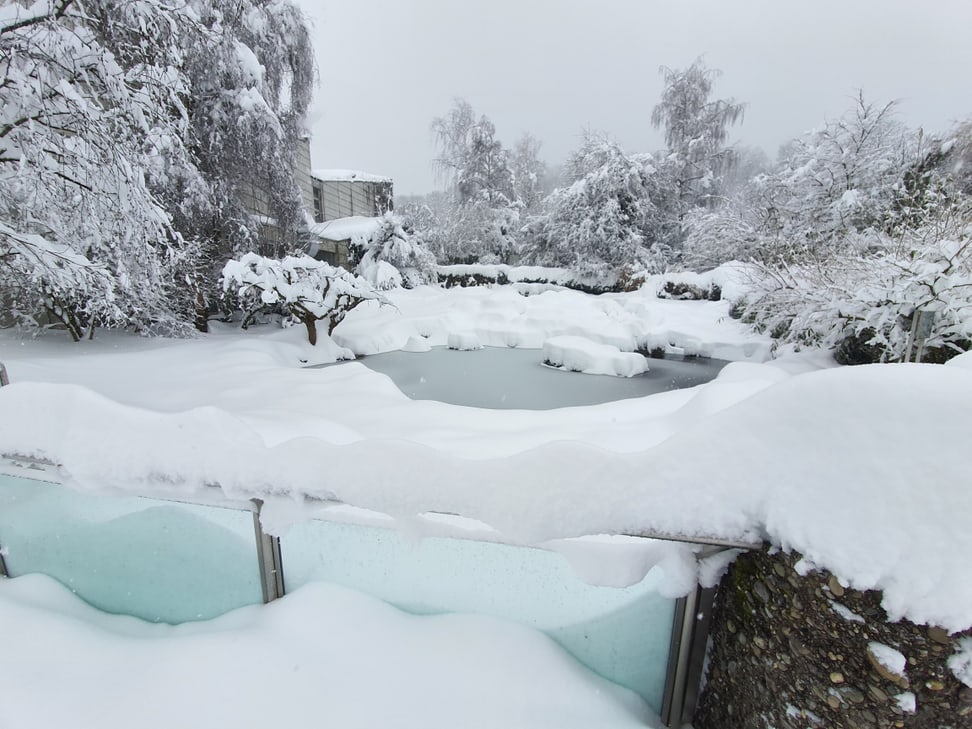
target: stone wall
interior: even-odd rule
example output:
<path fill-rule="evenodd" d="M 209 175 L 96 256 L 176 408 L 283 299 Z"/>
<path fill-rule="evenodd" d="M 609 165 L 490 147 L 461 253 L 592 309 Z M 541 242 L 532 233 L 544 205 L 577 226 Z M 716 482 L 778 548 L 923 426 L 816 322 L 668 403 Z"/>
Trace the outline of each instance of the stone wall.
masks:
<path fill-rule="evenodd" d="M 959 682 L 946 665 L 960 637 L 972 635 L 972 631 L 950 636 L 940 628 L 915 625 L 907 621 L 889 623 L 877 592 L 845 589 L 833 575 L 815 572 L 801 577 L 794 568 L 799 556 L 766 550 L 740 555 L 721 582 L 714 612 L 706 681 L 693 723 L 694 729 L 806 729 L 810 727 L 900 727 L 930 729 L 972 728 L 972 690 Z M 885 666 L 888 652 L 883 645 L 896 650 L 908 660 L 901 676 Z"/>

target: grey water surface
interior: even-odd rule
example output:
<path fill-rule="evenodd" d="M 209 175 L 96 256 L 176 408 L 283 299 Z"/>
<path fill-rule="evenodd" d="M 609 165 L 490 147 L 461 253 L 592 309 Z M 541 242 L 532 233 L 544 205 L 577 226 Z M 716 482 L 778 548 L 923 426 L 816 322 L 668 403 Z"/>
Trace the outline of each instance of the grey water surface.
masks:
<path fill-rule="evenodd" d="M 629 378 L 586 374 L 561 370 L 543 365 L 543 350 L 495 347 L 461 352 L 437 346 L 428 352 L 410 352 L 396 351 L 363 357 L 357 360 L 371 369 L 389 376 L 404 394 L 414 400 L 434 400 L 452 404 L 483 408 L 545 410 L 574 406 L 583 406 L 645 396 L 671 390 L 696 386 L 713 379 L 728 361 L 704 358 L 681 358 L 649 359 L 649 372 Z"/>

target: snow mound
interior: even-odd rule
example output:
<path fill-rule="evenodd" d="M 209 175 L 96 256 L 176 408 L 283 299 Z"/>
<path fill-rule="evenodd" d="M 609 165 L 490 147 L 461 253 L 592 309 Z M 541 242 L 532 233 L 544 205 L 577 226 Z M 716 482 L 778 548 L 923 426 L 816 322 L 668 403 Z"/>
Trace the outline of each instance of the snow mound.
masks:
<path fill-rule="evenodd" d="M 308 727 L 323 724 L 338 727 L 390 727 L 416 729 L 519 727 L 524 729 L 641 728 L 654 725 L 648 708 L 636 695 L 585 670 L 551 640 L 535 630 L 496 619 L 469 615 L 415 616 L 348 589 L 319 582 L 301 588 L 269 604 L 238 609 L 211 621 L 169 626 L 98 612 L 49 577 L 29 575 L 0 582 L 0 622 L 6 631 L 0 677 L 5 689 L 3 715 L 7 727 L 74 727 L 80 729 L 170 729 L 174 727 Z M 38 700 L 41 695 L 61 700 Z"/>
<path fill-rule="evenodd" d="M 554 367 L 590 374 L 630 377 L 648 371 L 648 363 L 646 358 L 638 353 L 622 352 L 615 346 L 608 344 L 600 344 L 581 337 L 573 336 L 552 337 L 545 341 L 542 348 L 544 363 Z"/>
<path fill-rule="evenodd" d="M 402 348 L 402 351 L 416 353 L 427 352 L 431 350 L 431 346 L 426 339 L 420 336 L 410 336 Z"/>
<path fill-rule="evenodd" d="M 449 334 L 447 344 L 448 348 L 454 350 L 467 351 L 481 349 L 483 346 L 478 336 L 472 332 L 454 332 Z"/>

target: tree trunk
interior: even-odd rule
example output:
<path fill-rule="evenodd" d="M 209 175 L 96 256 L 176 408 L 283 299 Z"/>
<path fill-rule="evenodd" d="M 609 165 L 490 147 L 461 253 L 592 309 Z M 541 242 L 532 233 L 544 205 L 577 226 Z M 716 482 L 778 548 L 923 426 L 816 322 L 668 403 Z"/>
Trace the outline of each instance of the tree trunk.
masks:
<path fill-rule="evenodd" d="M 208 324 L 208 320 L 209 306 L 202 291 L 197 289 L 195 300 L 194 314 L 194 325 L 199 332 L 205 333 L 209 333 Z"/>
<path fill-rule="evenodd" d="M 317 341 L 316 318 L 309 314 L 303 316 L 302 320 L 307 330 L 308 340 L 312 346 L 316 346 Z"/>

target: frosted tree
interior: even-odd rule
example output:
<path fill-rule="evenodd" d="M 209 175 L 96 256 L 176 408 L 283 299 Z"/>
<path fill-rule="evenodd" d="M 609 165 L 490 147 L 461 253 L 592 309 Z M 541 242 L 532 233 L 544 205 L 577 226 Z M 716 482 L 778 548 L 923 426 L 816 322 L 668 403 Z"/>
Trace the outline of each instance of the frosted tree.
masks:
<path fill-rule="evenodd" d="M 859 94 L 852 109 L 837 119 L 826 122 L 822 127 L 798 138 L 788 145 L 781 166 L 763 185 L 767 190 L 765 207 L 772 207 L 777 227 L 776 234 L 789 255 L 809 254 L 819 250 L 823 256 L 848 233 L 883 228 L 887 225 L 902 191 L 905 175 L 925 154 L 921 147 L 919 135 L 906 129 L 895 116 L 893 102 L 879 105 L 868 102 Z"/>
<path fill-rule="evenodd" d="M 629 158 L 615 142 L 603 136 L 587 132 L 581 147 L 571 155 L 565 167 L 566 186 L 554 191 L 546 200 L 544 214 L 533 220 L 529 227 L 530 241 L 528 260 L 538 264 L 567 267 L 581 274 L 609 278 L 617 275 L 622 267 L 656 270 L 664 268 L 669 252 L 665 240 L 665 224 L 654 201 L 662 193 L 652 158 L 646 155 Z"/>
<path fill-rule="evenodd" d="M 98 23 L 78 2 L 62 0 L 25 6 L 11 2 L 0 7 L 0 294 L 8 304 L 12 322 L 30 328 L 53 322 L 63 324 L 75 339 L 99 325 L 134 326 L 143 329 L 179 329 L 181 324 L 171 313 L 177 272 L 193 261 L 194 249 L 176 234 L 166 213 L 147 186 L 142 171 L 143 151 L 151 135 L 168 135 L 177 146 L 185 128 L 181 96 L 187 92 L 185 81 L 164 51 L 143 58 L 140 63 L 127 66 L 104 43 L 111 30 L 118 25 L 139 25 L 146 36 L 179 25 L 180 9 L 162 8 L 151 2 L 124 5 L 115 16 Z"/>
<path fill-rule="evenodd" d="M 478 118 L 469 103 L 460 98 L 446 116 L 434 119 L 431 126 L 439 149 L 439 155 L 435 160 L 435 168 L 449 186 L 453 198 L 445 233 L 447 240 L 443 254 L 446 262 L 470 262 L 476 260 L 487 262 L 509 262 L 516 254 L 515 232 L 518 227 L 520 204 L 516 198 L 515 179 L 510 154 L 496 137 L 495 127 L 485 115 Z"/>
<path fill-rule="evenodd" d="M 522 205 L 522 215 L 528 215 L 537 211 L 545 196 L 544 185 L 547 175 L 547 167 L 540 157 L 541 144 L 533 135 L 526 133 L 518 140 L 514 146 L 511 159 L 511 169 L 514 179 L 514 192 L 516 200 Z"/>
<path fill-rule="evenodd" d="M 279 256 L 298 249 L 306 229 L 300 192 L 294 179 L 295 153 L 305 133 L 304 119 L 313 91 L 315 70 L 308 28 L 299 8 L 290 1 L 232 0 L 189 0 L 198 21 L 179 41 L 187 49 L 179 63 L 191 93 L 185 98 L 186 110 L 188 158 L 173 150 L 164 138 L 156 147 L 156 164 L 151 168 L 150 183 L 173 216 L 173 225 L 184 237 L 201 241 L 206 255 L 194 276 L 198 312 L 197 326 L 204 329 L 207 311 L 217 298 L 215 283 L 220 267 L 227 258 L 251 250 Z"/>
<path fill-rule="evenodd" d="M 229 294 L 246 313 L 244 326 L 250 321 L 256 312 L 267 307 L 280 306 L 305 327 L 310 345 L 317 345 L 317 321 L 325 322 L 328 337 L 350 311 L 367 301 L 385 302 L 383 297 L 366 281 L 330 264 L 305 256 L 287 256 L 281 260 L 263 257 L 255 253 L 249 253 L 226 263 L 222 271 L 222 289 Z"/>
<path fill-rule="evenodd" d="M 354 272 L 382 291 L 401 286 L 408 288 L 436 282 L 435 257 L 425 248 L 417 234 L 406 230 L 400 217 L 392 213 L 386 213 L 381 219 L 380 224 L 364 246 L 355 247 L 354 253 L 358 261 Z"/>
<path fill-rule="evenodd" d="M 654 126 L 663 129 L 668 152 L 667 163 L 672 166 L 671 174 L 677 189 L 677 208 L 675 212 L 680 220 L 691 207 L 710 204 L 719 193 L 720 178 L 732 163 L 732 152 L 726 145 L 730 127 L 743 119 L 744 106 L 733 99 L 711 99 L 713 82 L 720 75 L 719 71 L 707 68 L 701 59 L 697 59 L 691 66 L 683 70 L 661 67 L 665 85 L 661 99 L 653 110 L 651 119 Z"/>

